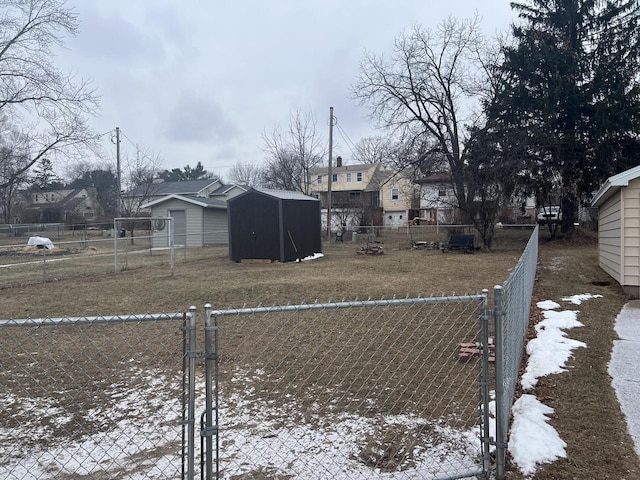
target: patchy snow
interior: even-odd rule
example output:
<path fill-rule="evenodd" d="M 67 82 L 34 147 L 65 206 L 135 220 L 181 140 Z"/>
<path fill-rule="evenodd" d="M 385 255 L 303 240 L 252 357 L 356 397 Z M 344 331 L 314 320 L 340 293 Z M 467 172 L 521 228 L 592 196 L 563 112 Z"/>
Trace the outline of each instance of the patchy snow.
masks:
<path fill-rule="evenodd" d="M 547 300 L 543 301 L 537 302 L 537 307 L 543 310 L 551 310 L 556 309 L 561 307 L 561 305 L 551 300 Z"/>
<path fill-rule="evenodd" d="M 255 397 L 255 383 L 266 373 L 260 369 L 252 371 L 238 371 L 234 376 L 236 388 L 220 404 L 220 424 L 221 464 L 225 478 L 261 475 L 265 478 L 314 478 L 320 472 L 329 479 L 395 479 L 430 478 L 452 472 L 478 471 L 480 452 L 479 426 L 463 431 L 448 427 L 446 419 L 429 420 L 413 415 L 363 416 L 324 409 L 322 415 L 312 413 L 303 417 L 291 413 L 303 411 L 302 405 L 292 398 L 286 404 L 275 406 Z M 167 378 L 161 371 L 147 371 L 133 365 L 130 370 L 131 381 L 111 384 L 106 394 L 113 400 L 79 413 L 85 420 L 103 422 L 104 429 L 77 439 L 48 427 L 50 421 L 65 425 L 73 419 L 51 399 L 32 400 L 12 397 L 4 400 L 30 418 L 21 429 L 21 442 L 15 443 L 15 430 L 0 427 L 0 450 L 4 453 L 0 466 L 0 478 L 70 478 L 74 475 L 110 478 L 149 479 L 179 478 L 181 466 L 180 448 L 181 442 L 179 380 Z M 383 472 L 371 466 L 371 458 L 384 458 L 388 453 L 381 434 L 390 431 L 399 432 L 403 450 L 395 470 Z M 204 395 L 200 386 L 196 410 L 204 412 Z M 200 441 L 196 431 L 195 451 L 199 459 Z"/>
<path fill-rule="evenodd" d="M 538 464 L 549 463 L 566 456 L 566 444 L 559 436 L 556 430 L 547 423 L 549 415 L 553 414 L 553 409 L 539 402 L 534 395 L 524 394 L 512 406 L 513 419 L 509 442 L 509 450 L 522 473 L 528 476 L 534 473 Z M 538 379 L 544 376 L 565 371 L 566 362 L 571 358 L 573 349 L 588 347 L 585 343 L 568 338 L 565 330 L 584 326 L 577 319 L 578 311 L 553 311 L 561 305 L 548 300 L 537 303 L 538 308 L 543 309 L 544 320 L 535 327 L 537 334 L 527 345 L 528 360 L 526 370 L 521 380 L 524 389 L 529 390 L 537 384 Z M 581 294 L 561 299 L 577 305 L 589 299 L 602 297 L 601 295 Z"/>
<path fill-rule="evenodd" d="M 569 302 L 573 303 L 571 304 L 579 305 L 583 302 L 590 299 L 595 298 L 599 298 L 603 296 L 601 295 L 593 295 L 589 293 L 585 293 L 587 294 L 581 294 L 575 295 L 568 297 L 564 297 L 563 296 L 562 301 Z"/>
<path fill-rule="evenodd" d="M 529 356 L 526 369 L 521 379 L 522 387 L 526 390 L 533 388 L 537 383 L 538 378 L 552 374 L 556 374 L 565 371 L 564 365 L 570 359 L 575 348 L 584 348 L 587 344 L 568 338 L 564 330 L 584 326 L 577 319 L 578 311 L 562 311 L 558 312 L 548 310 L 543 313 L 545 319 L 534 326 L 538 335 L 527 343 L 526 351 Z"/>
<path fill-rule="evenodd" d="M 513 414 L 512 433 L 508 448 L 523 474 L 530 475 L 534 473 L 538 463 L 549 463 L 566 456 L 566 444 L 560 437 L 556 430 L 548 424 L 549 415 L 553 414 L 554 410 L 540 402 L 534 395 L 524 394 L 514 403 L 512 410 Z"/>
<path fill-rule="evenodd" d="M 313 255 L 303 258 L 302 261 L 308 261 L 318 259 L 323 257 L 324 255 L 321 253 L 314 253 Z"/>

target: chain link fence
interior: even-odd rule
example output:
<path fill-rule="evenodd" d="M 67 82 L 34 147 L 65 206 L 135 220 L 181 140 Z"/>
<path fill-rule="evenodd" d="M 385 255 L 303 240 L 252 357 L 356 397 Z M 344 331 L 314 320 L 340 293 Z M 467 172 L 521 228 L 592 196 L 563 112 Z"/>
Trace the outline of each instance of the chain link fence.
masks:
<path fill-rule="evenodd" d="M 72 318 L 0 321 L 3 368 L 0 379 L 4 401 L 0 416 L 1 477 L 10 479 L 133 478 L 195 478 L 213 467 L 203 462 L 211 448 L 201 443 L 215 431 L 201 427 L 200 434 L 188 440 L 211 407 L 205 391 L 212 372 L 203 359 L 216 359 L 216 418 L 220 421 L 215 478 L 460 478 L 481 473 L 488 467 L 487 426 L 480 412 L 487 411 L 481 355 L 460 358 L 460 343 L 480 345 L 483 326 L 487 324 L 486 295 L 347 302 L 209 312 L 216 324 L 215 356 L 202 351 L 203 333 L 178 328 L 182 314 L 153 316 Z M 186 363 L 194 366 L 193 387 L 184 370 Z"/>
<path fill-rule="evenodd" d="M 219 471 L 226 478 L 343 478 L 347 479 L 392 478 L 460 478 L 482 474 L 488 463 L 482 440 L 485 425 L 482 419 L 481 350 L 469 357 L 460 357 L 460 344 L 480 345 L 481 319 L 486 319 L 486 295 L 335 303 L 252 309 L 214 311 L 211 315 L 216 318 L 219 347 L 220 441 Z"/>
<path fill-rule="evenodd" d="M 504 478 L 505 460 L 509 422 L 521 365 L 529 322 L 531 302 L 537 267 L 539 226 L 536 226 L 518 263 L 504 284 L 494 289 L 496 353 L 496 460 L 498 480 Z"/>
<path fill-rule="evenodd" d="M 15 238 L 8 239 L 10 243 L 0 245 L 0 288 L 32 284 L 53 282 L 68 278 L 75 278 L 157 266 L 166 266 L 168 276 L 173 273 L 172 265 L 214 256 L 226 257 L 228 253 L 227 245 L 202 248 L 188 248 L 184 245 L 175 246 L 173 256 L 170 248 L 158 248 L 152 244 L 154 236 L 143 230 L 135 231 L 133 238 L 130 232 L 125 232 L 125 236 L 111 237 L 112 230 L 91 230 L 87 231 L 66 231 L 58 240 L 52 239 L 53 249 L 27 244 L 29 237 L 22 237 L 20 242 Z"/>
<path fill-rule="evenodd" d="M 494 291 L 495 330 L 491 325 L 486 295 L 375 300 L 205 311 L 205 328 L 186 325 L 196 317 L 195 309 L 185 314 L 13 320 L 0 321 L 0 396 L 0 478 L 23 479 L 197 478 L 241 478 L 432 479 L 481 477 L 490 471 L 489 445 L 496 444 L 496 477 L 504 478 L 508 422 L 524 346 L 537 259 L 537 228 L 509 279 Z M 496 431 L 489 431 L 489 389 L 496 389 Z M 495 334 L 495 355 L 490 337 Z"/>
<path fill-rule="evenodd" d="M 111 479 L 116 478 L 149 479 L 179 478 L 182 470 L 182 391 L 183 333 L 180 328 L 184 314 L 139 316 L 10 320 L 0 321 L 0 350 L 1 354 L 0 385 L 0 478 L 10 480 L 43 479 Z"/>

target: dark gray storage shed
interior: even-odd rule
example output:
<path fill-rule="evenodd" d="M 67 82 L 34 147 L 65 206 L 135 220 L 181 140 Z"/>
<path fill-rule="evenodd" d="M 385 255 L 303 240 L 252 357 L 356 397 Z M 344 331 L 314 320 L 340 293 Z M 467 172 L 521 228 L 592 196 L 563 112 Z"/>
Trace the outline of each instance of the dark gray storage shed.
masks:
<path fill-rule="evenodd" d="M 229 241 L 229 255 L 231 260 L 238 262 L 244 259 L 261 259 L 285 262 L 298 260 L 317 253 L 321 253 L 321 230 L 320 203 L 318 199 L 295 192 L 253 188 L 227 201 Z"/>

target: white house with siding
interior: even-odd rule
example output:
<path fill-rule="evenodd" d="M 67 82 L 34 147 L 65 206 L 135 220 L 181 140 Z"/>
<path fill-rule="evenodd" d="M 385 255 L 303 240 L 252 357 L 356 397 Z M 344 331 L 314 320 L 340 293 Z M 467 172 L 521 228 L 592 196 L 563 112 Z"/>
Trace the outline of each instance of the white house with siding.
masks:
<path fill-rule="evenodd" d="M 608 178 L 594 197 L 591 205 L 598 208 L 599 264 L 601 268 L 615 279 L 624 289 L 629 298 L 640 298 L 640 166 L 638 166 Z"/>

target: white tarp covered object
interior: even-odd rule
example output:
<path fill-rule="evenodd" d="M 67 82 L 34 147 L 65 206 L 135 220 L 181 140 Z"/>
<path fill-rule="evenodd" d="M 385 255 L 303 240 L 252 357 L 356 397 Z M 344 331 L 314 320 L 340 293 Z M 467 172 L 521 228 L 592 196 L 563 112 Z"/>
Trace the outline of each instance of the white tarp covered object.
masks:
<path fill-rule="evenodd" d="M 55 247 L 54 246 L 52 242 L 49 238 L 45 237 L 35 236 L 33 236 L 29 238 L 28 243 L 29 246 L 39 246 L 39 248 L 53 249 Z"/>

